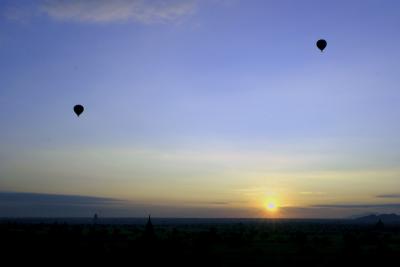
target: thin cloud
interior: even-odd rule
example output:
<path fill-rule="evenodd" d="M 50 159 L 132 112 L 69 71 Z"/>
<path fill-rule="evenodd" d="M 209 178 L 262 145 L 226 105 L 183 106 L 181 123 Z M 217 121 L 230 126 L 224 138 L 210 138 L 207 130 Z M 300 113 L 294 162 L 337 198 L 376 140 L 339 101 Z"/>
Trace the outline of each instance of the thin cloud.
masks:
<path fill-rule="evenodd" d="M 299 193 L 302 195 L 324 195 L 327 193 L 325 192 L 317 192 L 307 191 L 303 191 Z"/>
<path fill-rule="evenodd" d="M 313 205 L 310 207 L 319 208 L 330 208 L 349 209 L 354 209 L 373 208 L 400 208 L 400 203 L 386 203 L 382 204 L 329 204 L 317 205 Z"/>
<path fill-rule="evenodd" d="M 91 217 L 94 213 L 98 213 L 101 217 L 141 217 L 150 214 L 160 217 L 196 217 L 200 218 L 219 217 L 254 217 L 254 210 L 246 208 L 236 208 L 226 207 L 228 202 L 219 201 L 209 202 L 199 206 L 187 205 L 157 204 L 133 202 L 117 199 L 100 197 L 69 195 L 63 195 L 32 193 L 3 192 L 0 191 L 0 218 L 25 217 Z"/>
<path fill-rule="evenodd" d="M 400 198 L 400 194 L 384 194 L 380 195 L 375 196 L 378 198 Z"/>
<path fill-rule="evenodd" d="M 123 201 L 117 199 L 109 198 L 87 196 L 69 195 L 42 194 L 36 193 L 4 192 L 0 192 L 0 217 L 53 217 L 51 216 L 60 217 L 90 216 L 100 211 L 108 211 L 118 209 L 120 209 L 126 205 Z"/>
<path fill-rule="evenodd" d="M 187 204 L 201 205 L 205 206 L 214 205 L 230 205 L 241 204 L 245 204 L 249 202 L 247 201 L 198 201 L 196 202 L 190 202 Z"/>
<path fill-rule="evenodd" d="M 72 195 L 45 194 L 38 193 L 34 193 L 26 192 L 28 193 L 16 192 L 0 192 L 0 205 L 17 204 L 27 204 L 31 205 L 33 204 L 40 205 L 44 204 L 63 205 L 67 204 L 70 205 L 89 205 L 87 206 L 96 205 L 111 205 L 117 203 L 121 203 L 121 200 L 111 198 L 97 197 L 88 196 Z"/>
<path fill-rule="evenodd" d="M 153 0 L 116 0 L 112 1 L 106 0 L 71 0 L 67 1 L 55 0 L 48 0 L 42 4 L 41 9 L 45 14 L 52 18 L 57 20 L 96 23 L 122 22 L 127 21 L 134 21 L 146 24 L 159 23 L 174 21 L 193 13 L 196 6 L 196 0 L 173 0 L 169 1 Z"/>

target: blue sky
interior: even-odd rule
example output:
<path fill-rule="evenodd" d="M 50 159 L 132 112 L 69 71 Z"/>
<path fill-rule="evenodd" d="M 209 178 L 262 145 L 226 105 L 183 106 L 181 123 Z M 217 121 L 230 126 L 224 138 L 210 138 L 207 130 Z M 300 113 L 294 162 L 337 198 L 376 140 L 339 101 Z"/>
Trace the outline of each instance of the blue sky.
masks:
<path fill-rule="evenodd" d="M 399 2 L 395 1 L 290 1 L 193 0 L 71 1 L 49 1 L 30 2 L 2 1 L 0 5 L 0 191 L 104 197 L 130 201 L 150 208 L 162 204 L 185 209 L 184 213 L 172 212 L 170 216 L 207 216 L 201 209 L 217 208 L 225 216 L 254 216 L 309 217 L 346 216 L 355 213 L 397 211 L 396 204 L 385 210 L 382 205 L 398 203 L 399 165 L 400 74 Z M 263 208 L 266 202 L 277 202 L 280 210 L 272 215 Z M 319 38 L 327 39 L 328 46 L 322 54 L 314 45 Z M 74 115 L 72 107 L 79 102 L 86 110 L 79 119 Z M 153 214 L 167 216 L 160 208 L 154 208 Z M 132 209 L 132 216 L 142 216 L 141 212 Z M 391 198 L 376 197 L 391 194 Z M 213 203 L 225 203 L 214 208 Z"/>

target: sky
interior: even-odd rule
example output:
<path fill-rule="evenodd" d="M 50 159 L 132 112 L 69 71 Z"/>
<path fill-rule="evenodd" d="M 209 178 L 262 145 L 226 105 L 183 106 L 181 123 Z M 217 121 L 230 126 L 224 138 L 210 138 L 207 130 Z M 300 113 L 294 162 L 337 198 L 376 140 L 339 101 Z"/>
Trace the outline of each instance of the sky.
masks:
<path fill-rule="evenodd" d="M 371 213 L 400 212 L 400 74 L 400 31 L 400 1 L 254 0 L 124 0 L 16 1 L 0 0 L 0 200 L 0 217 L 47 216 L 91 216 L 96 212 L 104 216 L 143 217 L 150 213 L 156 217 L 211 217 L 342 218 Z M 72 112 L 75 104 L 82 104 L 86 109 L 79 118 Z M 318 39 L 327 39 L 327 48 L 321 53 L 315 44 Z"/>

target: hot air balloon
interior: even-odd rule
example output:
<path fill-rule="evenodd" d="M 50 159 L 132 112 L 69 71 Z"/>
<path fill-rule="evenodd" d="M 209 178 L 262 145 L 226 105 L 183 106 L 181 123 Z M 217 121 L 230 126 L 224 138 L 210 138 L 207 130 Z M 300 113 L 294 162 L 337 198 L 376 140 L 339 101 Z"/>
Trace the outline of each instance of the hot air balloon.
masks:
<path fill-rule="evenodd" d="M 322 53 L 325 48 L 326 48 L 327 44 L 326 40 L 322 39 L 318 40 L 316 43 L 317 47 L 321 50 Z"/>
<path fill-rule="evenodd" d="M 79 105 L 75 105 L 73 109 L 74 109 L 74 111 L 78 117 L 83 113 L 84 109 L 84 108 L 83 106 L 78 104 Z"/>

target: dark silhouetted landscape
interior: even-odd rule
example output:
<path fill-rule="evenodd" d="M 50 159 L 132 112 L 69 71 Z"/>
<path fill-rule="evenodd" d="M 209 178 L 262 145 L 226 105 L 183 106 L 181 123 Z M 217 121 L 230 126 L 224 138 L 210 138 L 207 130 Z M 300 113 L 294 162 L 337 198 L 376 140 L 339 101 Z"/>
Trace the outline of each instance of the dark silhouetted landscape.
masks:
<path fill-rule="evenodd" d="M 352 220 L 236 219 L 157 219 L 99 218 L 87 219 L 81 218 L 49 219 L 2 219 L 0 226 L 1 246 L 2 258 L 31 263 L 51 262 L 55 264 L 60 262 L 72 264 L 86 262 L 93 264 L 109 263 L 113 266 L 263 266 L 342 266 L 350 264 L 354 266 L 379 266 L 397 259 L 400 252 L 400 224 L 386 223 L 378 218 L 394 217 L 393 215 L 374 216 L 378 221 L 373 221 L 368 217 Z"/>

